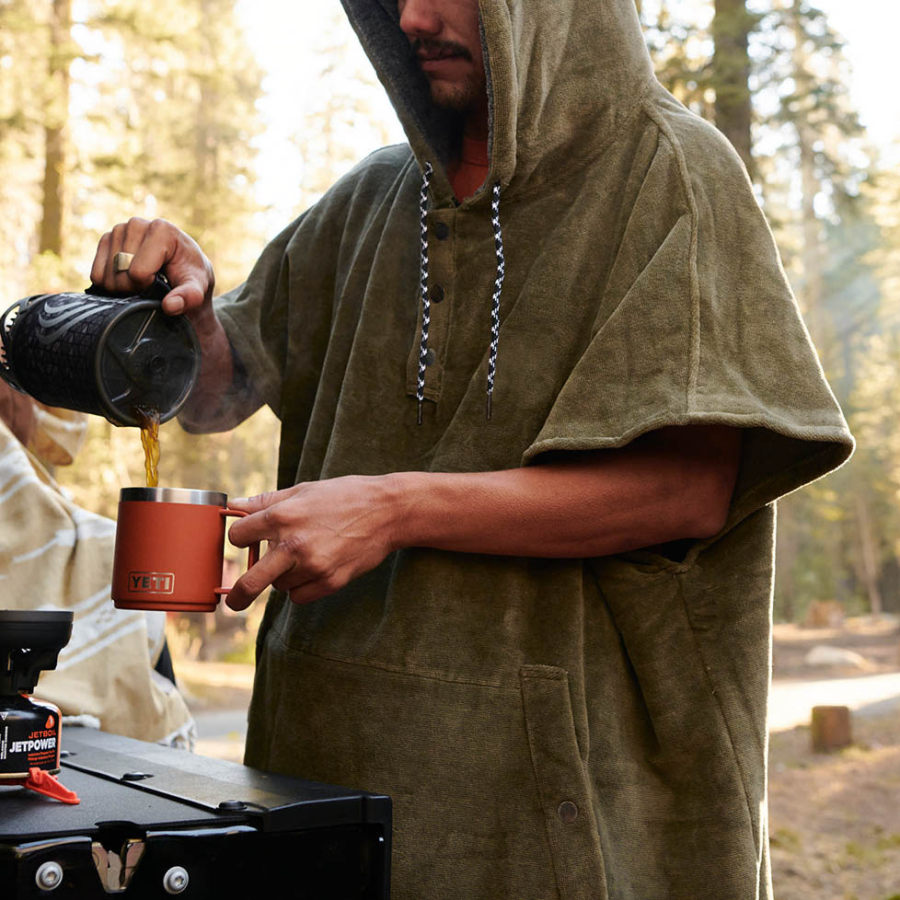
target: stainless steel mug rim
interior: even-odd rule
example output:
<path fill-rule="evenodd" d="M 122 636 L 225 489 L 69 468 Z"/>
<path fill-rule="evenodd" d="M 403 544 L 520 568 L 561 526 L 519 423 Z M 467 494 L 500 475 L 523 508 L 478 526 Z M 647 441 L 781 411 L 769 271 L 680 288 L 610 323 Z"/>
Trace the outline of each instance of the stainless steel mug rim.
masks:
<path fill-rule="evenodd" d="M 130 487 L 120 489 L 120 502 L 142 501 L 178 503 L 200 505 L 212 505 L 222 507 L 227 507 L 227 494 L 223 492 L 177 488 L 147 487 Z"/>

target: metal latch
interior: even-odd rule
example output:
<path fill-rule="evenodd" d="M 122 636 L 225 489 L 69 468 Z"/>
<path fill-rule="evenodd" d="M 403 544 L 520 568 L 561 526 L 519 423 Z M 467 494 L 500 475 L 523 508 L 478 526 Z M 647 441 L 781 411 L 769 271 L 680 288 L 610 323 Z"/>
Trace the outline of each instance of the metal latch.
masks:
<path fill-rule="evenodd" d="M 92 858 L 105 893 L 122 893 L 127 889 L 145 849 L 144 841 L 140 839 L 126 839 L 123 844 L 119 853 L 109 851 L 100 843 L 96 841 L 92 842 Z"/>

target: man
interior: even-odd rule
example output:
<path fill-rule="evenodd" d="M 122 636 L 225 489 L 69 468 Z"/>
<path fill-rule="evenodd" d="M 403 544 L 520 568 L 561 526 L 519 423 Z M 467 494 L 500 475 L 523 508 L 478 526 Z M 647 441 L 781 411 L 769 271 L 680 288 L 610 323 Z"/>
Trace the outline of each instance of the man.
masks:
<path fill-rule="evenodd" d="M 268 540 L 268 551 L 230 593 L 238 608 L 274 585 L 262 627 L 246 760 L 251 765 L 390 793 L 395 803 L 395 898 L 745 898 L 768 892 L 765 810 L 766 717 L 774 499 L 842 463 L 853 444 L 821 373 L 743 169 L 724 139 L 674 101 L 654 80 L 632 0 L 568 0 L 548 6 L 515 0 L 345 0 L 346 11 L 396 107 L 411 144 L 374 153 L 269 245 L 245 285 L 211 305 L 213 270 L 194 242 L 167 223 L 132 220 L 102 238 L 91 276 L 111 287 L 133 289 L 163 267 L 175 286 L 164 304 L 193 318 L 204 344 L 203 372 L 185 421 L 198 429 L 230 425 L 265 401 L 283 420 L 278 491 L 240 503 L 251 514 L 230 528 L 234 543 Z M 128 271 L 115 271 L 118 253 L 134 254 Z"/>

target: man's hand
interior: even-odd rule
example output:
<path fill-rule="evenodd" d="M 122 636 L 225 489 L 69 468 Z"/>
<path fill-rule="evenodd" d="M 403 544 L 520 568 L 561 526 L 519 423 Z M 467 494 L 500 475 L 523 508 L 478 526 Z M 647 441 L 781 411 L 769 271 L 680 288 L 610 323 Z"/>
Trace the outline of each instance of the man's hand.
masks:
<path fill-rule="evenodd" d="M 395 548 L 424 547 L 457 552 L 552 558 L 584 558 L 611 555 L 676 540 L 713 538 L 726 523 L 741 455 L 740 430 L 720 426 L 671 427 L 647 434 L 621 449 L 567 455 L 563 461 L 501 471 L 474 473 L 404 472 L 382 476 L 348 477 L 312 482 L 230 504 L 251 514 L 231 525 L 229 536 L 238 547 L 266 539 L 269 551 L 237 582 L 226 602 L 234 609 L 243 609 L 270 584 L 289 593 L 294 602 L 305 603 L 337 591 L 354 578 L 375 567 Z"/>
<path fill-rule="evenodd" d="M 201 345 L 201 368 L 197 383 L 180 415 L 180 421 L 187 430 L 195 432 L 221 431 L 233 427 L 261 405 L 250 386 L 242 386 L 245 399 L 240 405 L 227 397 L 234 388 L 232 354 L 228 339 L 213 310 L 212 301 L 215 279 L 211 263 L 194 240 L 171 223 L 161 219 L 150 221 L 135 217 L 115 226 L 100 239 L 91 270 L 91 280 L 94 285 L 115 293 L 139 292 L 149 286 L 158 272 L 164 273 L 173 289 L 162 299 L 163 311 L 171 315 L 185 314 L 191 321 Z M 126 271 L 116 272 L 115 257 L 120 251 L 134 255 Z"/>
<path fill-rule="evenodd" d="M 257 541 L 268 541 L 268 549 L 257 564 L 240 578 L 229 593 L 226 602 L 234 610 L 244 609 L 269 585 L 288 592 L 295 603 L 306 603 L 335 592 L 354 578 L 375 567 L 394 549 L 391 523 L 398 507 L 393 476 L 372 477 L 349 476 L 315 482 L 303 483 L 288 489 L 231 502 L 230 506 L 250 514 L 231 525 L 228 538 L 237 546 L 246 546 Z"/>
<path fill-rule="evenodd" d="M 148 220 L 136 217 L 117 225 L 100 239 L 91 270 L 92 283 L 107 290 L 119 293 L 143 290 L 149 286 L 158 272 L 164 272 L 173 289 L 163 299 L 163 310 L 172 315 L 187 312 L 197 314 L 208 309 L 212 298 L 215 280 L 212 265 L 195 241 L 175 226 L 162 219 Z M 126 252 L 134 255 L 127 271 L 117 272 L 114 267 L 115 255 L 120 252 Z"/>

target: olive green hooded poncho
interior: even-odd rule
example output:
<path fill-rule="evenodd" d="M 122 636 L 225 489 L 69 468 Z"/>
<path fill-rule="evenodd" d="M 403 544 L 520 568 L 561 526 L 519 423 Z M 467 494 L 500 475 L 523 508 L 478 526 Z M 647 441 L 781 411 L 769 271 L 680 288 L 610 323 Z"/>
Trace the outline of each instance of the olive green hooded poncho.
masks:
<path fill-rule="evenodd" d="M 490 105 L 490 175 L 481 191 L 457 204 L 444 171 L 453 138 L 433 109 L 390 0 L 345 0 L 347 12 L 397 109 L 411 143 L 372 154 L 270 244 L 246 284 L 221 300 L 217 311 L 257 390 L 283 422 L 279 483 L 406 470 L 481 471 L 536 464 L 569 452 L 611 450 L 661 426 L 718 423 L 743 429 L 742 463 L 727 524 L 716 537 L 672 552 L 569 560 L 492 557 L 413 548 L 401 551 L 333 596 L 299 607 L 274 593 L 262 627 L 246 759 L 253 766 L 390 794 L 394 802 L 393 898 L 550 900 L 752 898 L 768 895 L 765 764 L 775 499 L 841 464 L 852 451 L 851 438 L 820 369 L 745 172 L 725 139 L 669 96 L 654 79 L 632 0 L 480 0 Z M 426 356 L 421 425 L 416 420 L 422 349 Z M 499 343 L 492 318 L 503 259 Z M 485 402 L 493 364 L 493 415 L 486 419 Z M 422 212 L 419 197 L 426 169 L 433 169 Z M 424 316 L 420 284 L 426 267 L 429 307 Z"/>

